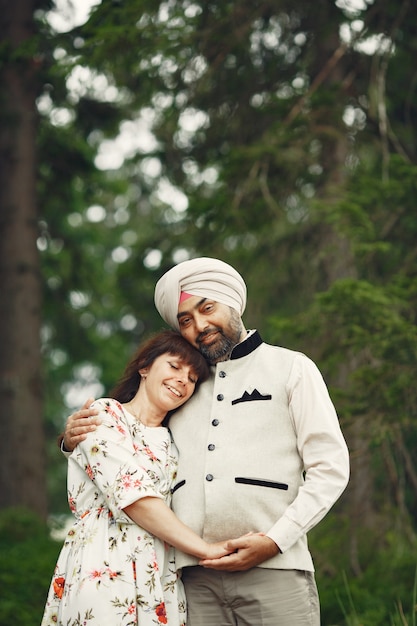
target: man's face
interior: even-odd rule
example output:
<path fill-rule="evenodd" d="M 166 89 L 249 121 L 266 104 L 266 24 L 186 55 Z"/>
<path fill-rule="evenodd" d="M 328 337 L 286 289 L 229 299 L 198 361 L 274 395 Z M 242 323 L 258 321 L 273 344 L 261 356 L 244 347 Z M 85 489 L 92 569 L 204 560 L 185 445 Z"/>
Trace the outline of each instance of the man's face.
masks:
<path fill-rule="evenodd" d="M 242 340 L 244 329 L 240 316 L 237 311 L 230 307 L 212 300 L 198 296 L 191 296 L 179 304 L 178 313 L 178 319 L 181 335 L 201 352 L 211 365 L 228 359 L 233 348 Z"/>

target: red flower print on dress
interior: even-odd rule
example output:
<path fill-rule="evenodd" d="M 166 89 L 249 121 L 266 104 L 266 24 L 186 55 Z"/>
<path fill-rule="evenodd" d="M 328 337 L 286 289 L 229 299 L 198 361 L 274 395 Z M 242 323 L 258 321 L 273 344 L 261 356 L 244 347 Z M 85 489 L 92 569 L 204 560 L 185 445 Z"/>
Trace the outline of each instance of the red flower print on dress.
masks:
<path fill-rule="evenodd" d="M 149 447 L 144 447 L 143 450 L 144 453 L 148 455 L 149 458 L 153 461 L 158 461 L 158 459 L 156 455 L 151 451 Z"/>
<path fill-rule="evenodd" d="M 58 577 L 54 579 L 53 583 L 53 587 L 55 595 L 60 599 L 62 598 L 64 591 L 65 582 L 65 578 L 63 577 Z"/>
<path fill-rule="evenodd" d="M 120 420 L 120 415 L 111 407 L 110 403 L 107 402 L 104 410 L 105 410 L 106 413 L 114 418 L 116 422 L 119 422 Z M 117 403 L 117 408 L 120 410 L 122 410 L 121 404 Z"/>
<path fill-rule="evenodd" d="M 122 476 L 122 481 L 124 488 L 128 489 L 132 487 L 132 479 L 130 475 L 131 474 L 126 474 Z"/>
<path fill-rule="evenodd" d="M 157 616 L 159 622 L 163 624 L 167 624 L 167 617 L 166 613 L 165 604 L 162 602 L 156 607 L 155 612 Z"/>
<path fill-rule="evenodd" d="M 110 580 L 113 580 L 117 578 L 123 572 L 118 571 L 114 571 L 109 568 L 107 568 L 106 571 L 108 575 Z"/>
<path fill-rule="evenodd" d="M 103 515 L 103 512 L 106 516 L 108 513 L 107 509 L 103 506 L 99 506 L 97 509 L 96 513 L 96 517 L 99 518 L 102 513 Z"/>
<path fill-rule="evenodd" d="M 100 570 L 94 570 L 90 572 L 89 577 L 90 580 L 97 580 L 100 582 L 102 578 L 103 574 L 104 573 Z"/>

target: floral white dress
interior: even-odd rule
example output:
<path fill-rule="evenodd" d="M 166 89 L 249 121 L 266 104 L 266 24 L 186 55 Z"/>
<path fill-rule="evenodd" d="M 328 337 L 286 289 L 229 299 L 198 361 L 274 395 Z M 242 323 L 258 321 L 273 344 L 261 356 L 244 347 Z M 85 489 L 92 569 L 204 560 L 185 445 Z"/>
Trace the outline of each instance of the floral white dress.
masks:
<path fill-rule="evenodd" d="M 152 626 L 157 625 L 184 626 L 186 617 L 185 595 L 175 564 L 174 550 L 134 523 L 121 509 L 142 497 L 157 496 L 170 505 L 171 487 L 177 468 L 177 451 L 168 430 L 164 427 L 148 428 L 139 422 L 116 401 L 111 399 L 99 399 L 94 405 L 100 409 L 101 425 L 73 450 L 68 462 L 68 495 L 70 507 L 76 519 L 68 534 L 58 560 L 51 583 L 41 626 Z"/>

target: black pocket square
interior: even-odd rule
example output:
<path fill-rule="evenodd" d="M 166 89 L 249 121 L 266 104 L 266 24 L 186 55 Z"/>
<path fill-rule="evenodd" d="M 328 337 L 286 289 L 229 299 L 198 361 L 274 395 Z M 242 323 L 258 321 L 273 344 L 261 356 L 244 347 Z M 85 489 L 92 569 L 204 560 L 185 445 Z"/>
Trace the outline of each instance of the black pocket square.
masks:
<path fill-rule="evenodd" d="M 272 396 L 270 394 L 264 395 L 260 394 L 260 392 L 256 389 L 255 389 L 249 394 L 246 390 L 241 397 L 236 399 L 232 401 L 232 405 L 234 405 L 243 402 L 255 401 L 264 400 L 271 400 Z"/>

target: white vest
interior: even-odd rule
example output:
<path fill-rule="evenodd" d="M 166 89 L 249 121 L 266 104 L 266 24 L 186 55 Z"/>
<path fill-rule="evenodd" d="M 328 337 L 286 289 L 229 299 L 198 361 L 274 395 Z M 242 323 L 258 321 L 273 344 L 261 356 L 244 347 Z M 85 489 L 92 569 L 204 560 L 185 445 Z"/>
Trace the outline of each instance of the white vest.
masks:
<path fill-rule="evenodd" d="M 321 519 L 346 486 L 348 472 L 347 449 L 326 387 L 314 363 L 304 355 L 290 350 L 265 344 L 256 331 L 235 348 L 230 359 L 213 367 L 210 379 L 201 386 L 194 397 L 171 417 L 169 425 L 179 452 L 179 471 L 173 490 L 172 508 L 180 519 L 208 541 L 215 541 L 234 538 L 251 531 L 267 533 L 280 547 L 283 552 L 261 564 L 264 568 L 314 570 L 305 533 Z M 303 455 L 314 456 L 321 445 L 323 427 L 330 434 L 332 454 L 336 463 L 330 463 L 327 477 L 322 468 L 315 478 L 313 470 L 307 493 L 297 498 L 303 492 L 305 465 Z M 299 400 L 294 404 L 300 415 L 295 416 L 292 397 L 298 387 L 313 397 L 317 395 L 320 401 L 320 416 L 314 414 L 314 410 L 298 410 Z M 181 567 L 198 563 L 193 557 L 177 552 L 177 566 Z M 294 373 L 301 361 L 303 377 Z M 312 378 L 303 374 L 312 372 Z M 326 493 L 322 497 L 322 486 Z"/>

